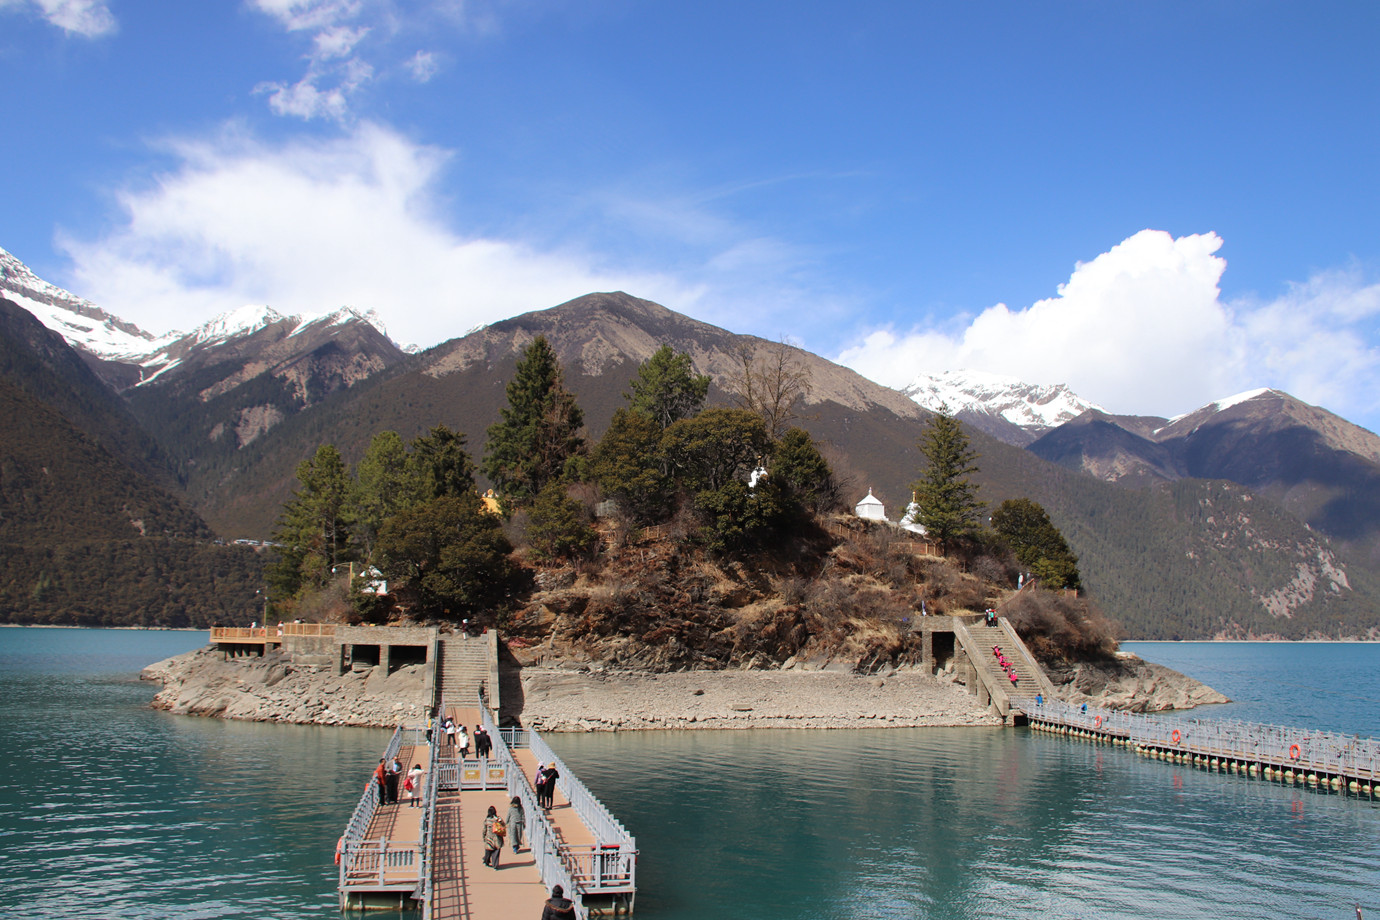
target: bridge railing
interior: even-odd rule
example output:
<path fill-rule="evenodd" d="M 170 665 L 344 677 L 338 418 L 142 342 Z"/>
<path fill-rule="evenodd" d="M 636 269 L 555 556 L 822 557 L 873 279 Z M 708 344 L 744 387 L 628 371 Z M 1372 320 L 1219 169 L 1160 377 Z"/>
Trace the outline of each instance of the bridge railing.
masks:
<path fill-rule="evenodd" d="M 419 834 L 423 848 L 423 855 L 419 891 L 422 908 L 422 920 L 431 920 L 432 911 L 433 889 L 432 871 L 435 848 L 435 821 L 438 786 L 438 754 L 439 746 L 434 742 L 430 744 L 427 771 L 424 778 L 423 809 Z"/>
<path fill-rule="evenodd" d="M 365 849 L 364 838 L 372 818 L 380 803 L 378 785 L 371 773 L 363 793 L 348 823 L 340 842 L 339 881 L 342 896 L 349 883 L 356 875 L 356 863 Z M 402 728 L 395 731 L 386 750 L 385 757 L 394 756 L 400 748 Z M 361 867 L 360 872 L 368 871 Z"/>
<path fill-rule="evenodd" d="M 1123 737 L 1136 744 L 1167 749 L 1181 748 L 1246 762 L 1296 763 L 1322 772 L 1374 778 L 1380 777 L 1380 740 L 1321 731 L 1234 720 L 1168 718 L 1093 707 L 1085 709 L 1060 700 L 1020 698 L 1012 701 L 1028 716 L 1073 727 Z"/>
<path fill-rule="evenodd" d="M 341 892 L 353 887 L 374 889 L 392 886 L 414 887 L 419 878 L 423 861 L 423 841 L 402 841 L 387 839 L 362 840 L 348 846 L 342 855 L 341 872 Z"/>
<path fill-rule="evenodd" d="M 559 772 L 558 786 L 596 840 L 596 845 L 585 852 L 579 848 L 563 847 L 562 854 L 567 858 L 570 870 L 585 891 L 620 893 L 635 891 L 636 840 L 564 763 L 536 732 L 523 729 L 502 729 L 503 740 L 519 748 L 529 748 L 540 761 L 555 764 Z"/>
<path fill-rule="evenodd" d="M 554 763 L 559 771 L 558 786 L 600 844 L 633 843 L 633 837 L 625 828 L 561 760 L 538 733 L 527 731 L 527 745 L 538 759 L 547 763 Z"/>
<path fill-rule="evenodd" d="M 494 740 L 494 757 L 506 768 L 508 794 L 519 798 L 523 805 L 526 841 L 544 885 L 549 888 L 558 883 L 574 903 L 577 919 L 587 920 L 589 914 L 583 903 L 582 889 L 562 858 L 560 841 L 545 812 L 537 806 L 535 794 L 523 774 L 506 741 L 512 730 L 500 730 L 494 722 L 487 708 L 481 706 L 482 724 Z"/>

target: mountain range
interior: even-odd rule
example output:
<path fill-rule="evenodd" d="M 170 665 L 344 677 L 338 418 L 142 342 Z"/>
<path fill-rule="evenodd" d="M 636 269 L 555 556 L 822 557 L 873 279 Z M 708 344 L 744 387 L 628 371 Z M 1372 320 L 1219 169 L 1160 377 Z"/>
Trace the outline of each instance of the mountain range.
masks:
<path fill-rule="evenodd" d="M 723 330 L 622 292 L 594 294 L 503 321 L 413 354 L 392 342 L 373 315 L 348 309 L 313 317 L 284 317 L 265 307 L 245 308 L 184 334 L 152 335 L 41 279 L 0 249 L 0 305 L 7 361 L 0 379 L 22 393 L 3 430 L 64 425 L 203 526 L 168 525 L 191 540 L 265 538 L 294 485 L 296 466 L 321 443 L 332 442 L 354 463 L 375 433 L 389 428 L 409 439 L 440 423 L 466 433 L 477 457 L 485 430 L 497 419 L 519 351 L 540 334 L 552 343 L 585 415 L 590 441 L 601 435 L 638 365 L 664 343 L 690 356 L 696 371 L 711 376 L 710 404 L 727 403 L 742 353 L 775 349 L 807 371 L 811 386 L 797 421 L 819 441 L 850 494 L 874 491 L 897 517 L 921 462 L 917 442 L 931 408 L 944 404 L 965 422 L 980 459 L 979 488 L 990 507 L 1006 498 L 1029 497 L 1044 505 L 1080 557 L 1085 585 L 1129 635 L 1146 638 L 1380 636 L 1380 538 L 1373 507 L 1380 498 L 1380 439 L 1334 415 L 1273 390 L 1246 394 L 1174 420 L 1112 415 L 1061 387 L 1040 387 L 966 371 L 917 379 L 905 392 L 889 389 L 807 351 Z M 33 544 L 34 529 L 9 529 L 29 494 L 12 483 L 8 446 L 0 470 L 0 542 Z M 129 526 L 118 512 L 111 517 L 117 535 Z M 22 598 L 24 586 L 12 584 L 9 597 Z"/>

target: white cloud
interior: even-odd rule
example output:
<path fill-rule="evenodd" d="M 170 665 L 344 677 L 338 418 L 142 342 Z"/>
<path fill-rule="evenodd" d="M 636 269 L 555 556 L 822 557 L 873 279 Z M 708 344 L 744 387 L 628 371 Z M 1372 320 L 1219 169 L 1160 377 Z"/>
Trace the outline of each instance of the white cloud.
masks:
<path fill-rule="evenodd" d="M 107 309 L 155 333 L 192 326 L 247 303 L 268 303 L 282 313 L 314 312 L 345 305 L 376 309 L 396 340 L 431 345 L 478 326 L 592 291 L 624 289 L 673 302 L 686 296 L 682 287 L 660 275 L 600 269 L 598 259 L 585 252 L 533 247 L 518 240 L 466 235 L 431 207 L 449 159 L 444 151 L 415 143 L 386 127 L 365 123 L 341 138 L 269 147 L 232 129 L 213 139 L 170 144 L 179 165 L 146 187 L 126 189 L 117 195 L 124 219 L 111 233 L 94 240 L 60 239 L 74 266 L 72 286 Z"/>
<path fill-rule="evenodd" d="M 419 83 L 427 83 L 439 72 L 440 63 L 435 53 L 419 50 L 407 61 L 405 66 L 415 81 Z"/>
<path fill-rule="evenodd" d="M 379 72 L 386 76 L 399 71 L 419 83 L 428 83 L 439 70 L 440 61 L 434 52 L 416 51 L 407 58 L 401 48 L 402 42 L 424 35 L 431 41 L 437 29 L 488 35 L 498 30 L 492 14 L 456 0 L 250 0 L 254 8 L 273 19 L 289 33 L 308 33 L 310 40 L 302 56 L 307 62 L 305 74 L 295 82 L 278 80 L 261 82 L 255 92 L 268 95 L 270 108 L 277 114 L 308 119 L 327 118 L 340 122 L 348 121 L 357 102 L 355 97 Z"/>
<path fill-rule="evenodd" d="M 253 0 L 253 5 L 263 12 L 277 19 L 283 27 L 291 31 L 307 31 L 332 28 L 341 22 L 359 15 L 363 5 L 359 0 Z"/>
<path fill-rule="evenodd" d="M 89 38 L 96 38 L 114 33 L 118 27 L 116 19 L 109 9 L 105 0 L 0 0 L 0 10 L 10 7 L 35 9 L 51 24 L 69 33 Z"/>
<path fill-rule="evenodd" d="M 325 118 L 342 122 L 348 114 L 348 103 L 344 92 L 338 87 L 322 91 L 315 86 L 315 75 L 309 74 L 296 84 L 262 83 L 253 91 L 269 95 L 269 107 L 277 114 L 294 116 L 307 120 Z"/>
<path fill-rule="evenodd" d="M 362 27 L 352 28 L 341 26 L 335 26 L 321 30 L 315 35 L 313 41 L 313 60 L 325 60 L 348 57 L 359 42 L 369 33 L 370 29 Z"/>
<path fill-rule="evenodd" d="M 876 329 L 843 351 L 836 360 L 890 386 L 905 386 L 918 374 L 965 368 L 1008 374 L 1033 383 L 1066 383 L 1081 395 L 1117 412 L 1170 416 L 1253 386 L 1274 386 L 1343 414 L 1374 411 L 1380 380 L 1380 357 L 1359 325 L 1380 315 L 1380 286 L 1363 284 L 1357 272 L 1322 275 L 1271 301 L 1224 302 L 1218 286 L 1227 262 L 1216 254 L 1223 241 L 1213 232 L 1177 238 L 1161 231 L 1143 230 L 1088 263 L 1079 264 L 1055 296 L 1015 311 L 1000 303 L 973 317 L 960 317 L 952 328 Z"/>

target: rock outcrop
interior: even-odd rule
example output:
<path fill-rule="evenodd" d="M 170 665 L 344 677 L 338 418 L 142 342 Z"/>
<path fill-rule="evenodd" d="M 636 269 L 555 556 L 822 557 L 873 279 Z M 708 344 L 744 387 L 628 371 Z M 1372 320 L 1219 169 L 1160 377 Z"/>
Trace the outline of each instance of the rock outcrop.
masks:
<path fill-rule="evenodd" d="M 1146 661 L 1129 652 L 1118 652 L 1115 659 L 1103 662 L 1084 662 L 1061 667 L 1044 666 L 1046 671 L 1062 698 L 1069 702 L 1138 713 L 1188 709 L 1203 705 L 1231 702 L 1227 697 L 1197 680 L 1161 665 Z"/>
<path fill-rule="evenodd" d="M 160 682 L 164 688 L 154 697 L 153 707 L 175 713 L 232 719 L 310 724 L 390 727 L 424 722 L 430 701 L 423 665 L 404 666 L 385 676 L 374 666 L 337 675 L 330 669 L 295 664 L 289 657 L 275 651 L 262 657 L 226 659 L 212 646 L 152 664 L 141 672 L 141 679 Z"/>

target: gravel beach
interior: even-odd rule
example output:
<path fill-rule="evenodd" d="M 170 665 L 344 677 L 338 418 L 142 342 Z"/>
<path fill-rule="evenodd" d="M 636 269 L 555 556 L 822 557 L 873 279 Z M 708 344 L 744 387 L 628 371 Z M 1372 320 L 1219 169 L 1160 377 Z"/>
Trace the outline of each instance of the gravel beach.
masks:
<path fill-rule="evenodd" d="M 662 673 L 527 667 L 522 673 L 521 700 L 503 698 L 504 711 L 520 706 L 522 723 L 541 732 L 669 729 L 832 728 L 1001 725 L 1001 720 L 984 710 L 963 687 L 916 671 L 896 671 L 886 676 L 798 670 L 748 671 L 693 671 Z"/>

